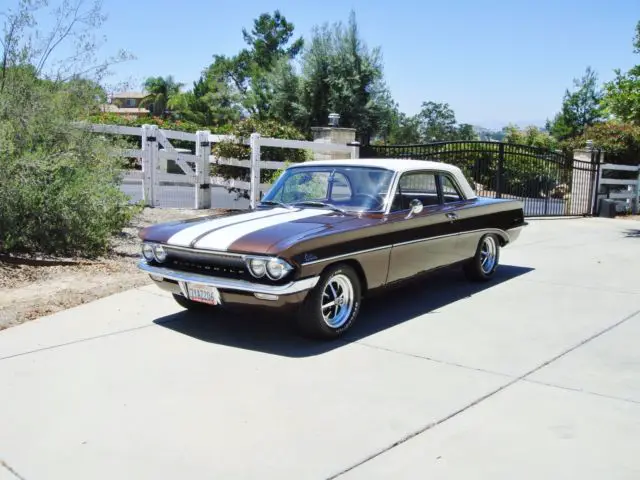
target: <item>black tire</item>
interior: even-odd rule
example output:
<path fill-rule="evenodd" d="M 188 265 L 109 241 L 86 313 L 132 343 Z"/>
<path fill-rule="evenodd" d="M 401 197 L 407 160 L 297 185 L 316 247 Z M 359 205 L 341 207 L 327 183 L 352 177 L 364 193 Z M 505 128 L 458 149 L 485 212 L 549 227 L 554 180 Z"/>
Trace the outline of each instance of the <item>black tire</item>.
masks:
<path fill-rule="evenodd" d="M 193 301 L 187 298 L 180 294 L 172 294 L 175 301 L 181 306 L 186 309 L 190 311 L 207 311 L 213 307 L 205 303 L 197 302 Z"/>
<path fill-rule="evenodd" d="M 295 323 L 298 333 L 307 337 L 324 340 L 330 340 L 338 338 L 352 326 L 358 315 L 360 308 L 362 295 L 360 278 L 351 266 L 344 264 L 338 264 L 325 269 L 317 285 L 309 292 L 297 314 Z M 351 308 L 343 311 L 335 310 L 336 325 L 332 326 L 324 319 L 322 304 L 327 289 L 328 293 L 326 299 L 330 302 L 332 292 L 330 282 L 340 299 L 340 287 L 343 283 L 347 294 L 342 296 L 346 299 L 351 289 Z M 345 282 L 351 285 L 349 289 Z M 339 305 L 340 309 L 345 305 Z"/>
<path fill-rule="evenodd" d="M 467 278 L 472 281 L 488 281 L 493 277 L 499 264 L 500 254 L 500 241 L 494 234 L 487 234 L 482 237 L 479 242 L 474 257 L 464 264 L 463 270 Z M 488 265 L 483 265 L 483 259 L 488 248 L 493 254 L 494 260 L 492 264 Z"/>

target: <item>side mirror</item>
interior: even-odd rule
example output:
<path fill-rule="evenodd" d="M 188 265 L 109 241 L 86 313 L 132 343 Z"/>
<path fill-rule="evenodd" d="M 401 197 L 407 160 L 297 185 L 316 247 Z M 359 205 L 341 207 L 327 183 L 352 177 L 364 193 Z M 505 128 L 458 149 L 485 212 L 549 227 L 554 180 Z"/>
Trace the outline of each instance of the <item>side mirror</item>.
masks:
<path fill-rule="evenodd" d="M 410 211 L 406 218 L 409 218 L 416 214 L 419 214 L 423 209 L 423 204 L 417 199 L 413 199 L 410 203 Z"/>

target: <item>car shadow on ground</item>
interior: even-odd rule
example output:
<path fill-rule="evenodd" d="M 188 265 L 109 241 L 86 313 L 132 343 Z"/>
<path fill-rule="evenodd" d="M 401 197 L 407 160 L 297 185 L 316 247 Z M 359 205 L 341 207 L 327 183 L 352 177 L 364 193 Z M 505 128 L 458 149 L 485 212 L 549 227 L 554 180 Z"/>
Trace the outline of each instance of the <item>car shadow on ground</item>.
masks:
<path fill-rule="evenodd" d="M 501 265 L 491 282 L 468 282 L 458 269 L 444 269 L 396 287 L 386 289 L 364 300 L 358 319 L 352 328 L 343 338 L 327 342 L 308 340 L 297 335 L 287 319 L 261 313 L 246 314 L 212 310 L 206 313 L 200 313 L 184 311 L 157 319 L 153 322 L 170 330 L 205 342 L 277 355 L 298 358 L 322 354 L 408 321 L 419 321 L 416 317 L 427 314 L 445 306 L 514 279 L 533 270 L 532 268 L 507 265 Z"/>

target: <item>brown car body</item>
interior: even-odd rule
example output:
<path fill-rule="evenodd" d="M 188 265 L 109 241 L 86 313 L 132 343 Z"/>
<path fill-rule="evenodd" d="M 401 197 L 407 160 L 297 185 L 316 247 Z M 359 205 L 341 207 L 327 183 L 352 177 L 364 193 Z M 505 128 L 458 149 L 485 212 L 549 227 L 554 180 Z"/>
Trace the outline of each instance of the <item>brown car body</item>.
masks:
<path fill-rule="evenodd" d="M 442 267 L 469 262 L 477 255 L 480 241 L 489 233 L 502 247 L 517 239 L 525 223 L 522 203 L 516 200 L 480 198 L 475 195 L 459 169 L 443 163 L 401 160 L 395 161 L 366 160 L 334 161 L 310 162 L 289 168 L 319 168 L 325 166 L 366 166 L 393 170 L 393 177 L 384 206 L 380 211 L 342 212 L 315 206 L 289 207 L 274 205 L 262 205 L 252 211 L 236 211 L 223 215 L 161 224 L 148 227 L 140 232 L 140 238 L 152 247 L 161 245 L 167 258 L 163 261 L 141 259 L 138 267 L 149 273 L 158 286 L 175 294 L 189 298 L 188 284 L 212 285 L 219 293 L 218 303 L 230 306 L 258 306 L 271 309 L 298 308 L 318 284 L 327 268 L 337 264 L 347 264 L 357 272 L 363 294 Z M 418 194 L 398 192 L 398 184 L 403 175 L 428 171 L 438 177 L 439 185 L 446 180 L 455 187 L 457 198 L 445 200 L 446 193 L 439 187 L 436 205 L 416 204 L 415 200 L 425 200 Z M 291 270 L 283 279 L 255 278 L 246 264 L 253 257 L 282 259 L 291 266 Z"/>

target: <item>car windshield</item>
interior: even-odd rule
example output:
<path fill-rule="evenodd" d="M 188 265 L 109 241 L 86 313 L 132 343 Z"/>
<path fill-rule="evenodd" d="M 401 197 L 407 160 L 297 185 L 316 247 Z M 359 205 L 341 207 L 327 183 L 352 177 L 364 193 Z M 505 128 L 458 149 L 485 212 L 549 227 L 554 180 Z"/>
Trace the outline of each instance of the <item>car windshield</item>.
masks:
<path fill-rule="evenodd" d="M 263 204 L 305 205 L 313 207 L 326 208 L 336 208 L 346 211 L 362 211 L 373 212 L 383 210 L 394 171 L 381 168 L 350 166 L 311 166 L 309 167 L 295 167 L 285 170 L 262 200 Z"/>

